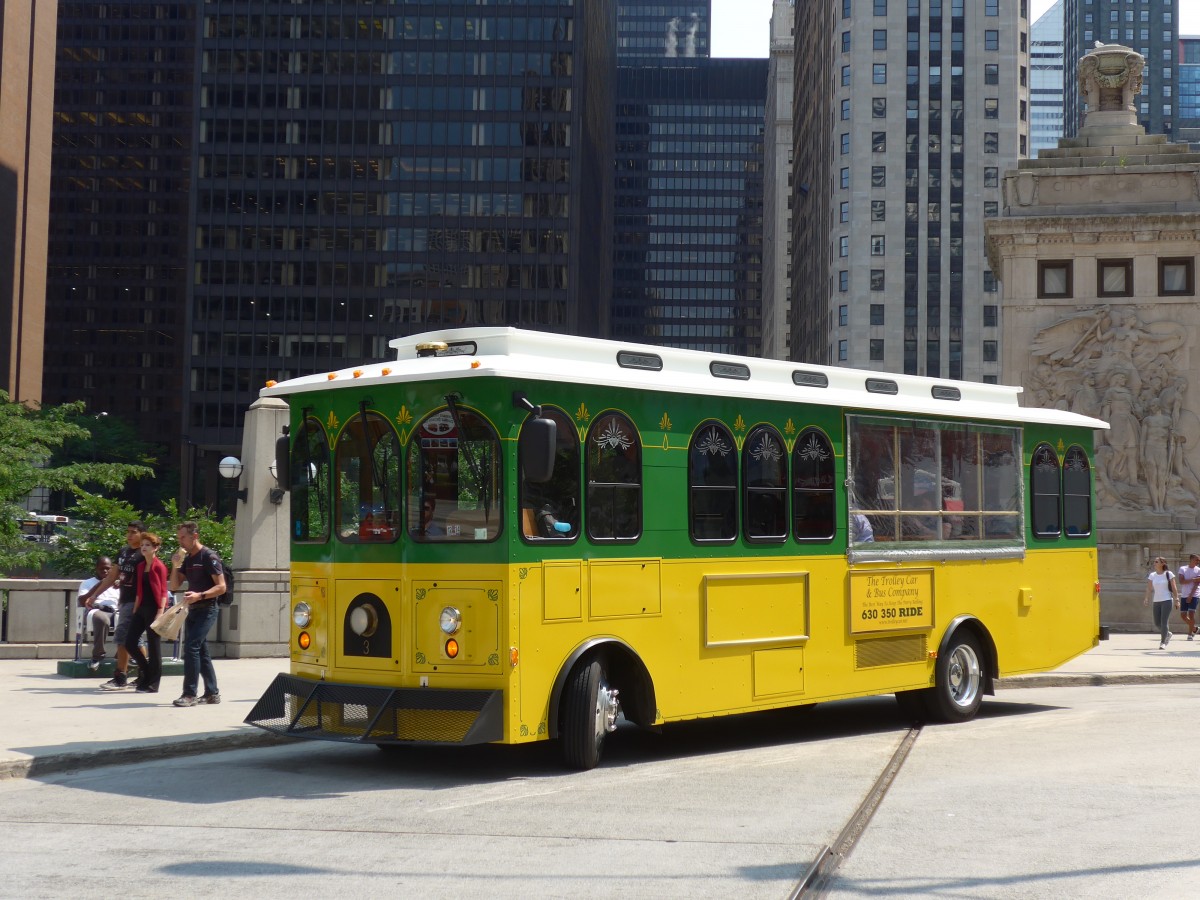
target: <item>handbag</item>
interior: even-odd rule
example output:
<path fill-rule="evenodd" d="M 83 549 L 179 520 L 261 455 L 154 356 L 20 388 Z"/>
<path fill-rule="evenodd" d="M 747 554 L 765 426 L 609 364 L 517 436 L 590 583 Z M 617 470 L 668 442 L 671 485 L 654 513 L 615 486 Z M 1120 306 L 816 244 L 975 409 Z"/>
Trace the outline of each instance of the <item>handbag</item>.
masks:
<path fill-rule="evenodd" d="M 188 609 L 187 605 L 182 603 L 168 607 L 154 619 L 150 627 L 164 639 L 170 641 L 177 640 L 186 618 Z"/>

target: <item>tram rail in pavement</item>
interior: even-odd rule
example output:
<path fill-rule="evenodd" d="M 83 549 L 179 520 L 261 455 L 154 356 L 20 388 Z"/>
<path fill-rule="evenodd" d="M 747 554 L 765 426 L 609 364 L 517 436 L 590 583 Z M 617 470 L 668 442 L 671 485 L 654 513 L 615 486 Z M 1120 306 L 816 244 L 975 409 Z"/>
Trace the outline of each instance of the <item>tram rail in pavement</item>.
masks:
<path fill-rule="evenodd" d="M 223 703 L 178 709 L 171 704 L 181 691 L 181 677 L 165 675 L 159 694 L 137 694 L 132 690 L 108 693 L 97 690 L 103 679 L 59 676 L 54 659 L 3 659 L 0 667 L 0 778 L 34 777 L 62 771 L 214 751 L 274 745 L 285 740 L 243 723 L 244 718 L 278 672 L 288 669 L 285 658 L 217 659 L 215 665 Z M 1200 682 L 1200 640 L 1189 642 L 1177 634 L 1165 650 L 1159 650 L 1157 634 L 1117 634 L 1053 672 L 1009 677 L 998 682 L 998 690 L 1093 685 Z"/>

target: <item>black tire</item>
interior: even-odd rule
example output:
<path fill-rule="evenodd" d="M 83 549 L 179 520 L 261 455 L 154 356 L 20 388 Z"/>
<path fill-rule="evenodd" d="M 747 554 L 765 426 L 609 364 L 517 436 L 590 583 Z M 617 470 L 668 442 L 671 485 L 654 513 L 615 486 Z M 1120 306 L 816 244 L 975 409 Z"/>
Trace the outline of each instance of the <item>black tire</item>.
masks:
<path fill-rule="evenodd" d="M 900 691 L 894 695 L 902 715 L 913 722 L 922 723 L 928 719 L 929 715 L 928 699 L 932 692 L 931 688 L 918 690 Z"/>
<path fill-rule="evenodd" d="M 935 685 L 929 692 L 926 702 L 932 717 L 943 722 L 963 722 L 974 718 L 981 705 L 985 678 L 984 673 L 984 658 L 978 638 L 970 630 L 959 629 L 951 638 L 944 653 L 939 654 L 935 670 Z"/>
<path fill-rule="evenodd" d="M 562 698 L 559 735 L 564 761 L 569 767 L 584 770 L 594 768 L 600 760 L 605 740 L 615 721 L 619 708 L 616 691 L 608 684 L 605 666 L 598 658 L 581 662 L 572 670 Z"/>

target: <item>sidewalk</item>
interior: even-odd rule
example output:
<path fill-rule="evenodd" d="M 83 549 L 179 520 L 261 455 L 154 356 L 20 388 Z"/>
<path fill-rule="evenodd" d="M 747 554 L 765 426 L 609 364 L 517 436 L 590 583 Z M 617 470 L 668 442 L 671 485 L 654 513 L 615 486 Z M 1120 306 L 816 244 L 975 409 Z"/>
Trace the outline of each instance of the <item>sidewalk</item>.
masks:
<path fill-rule="evenodd" d="M 215 665 L 223 703 L 178 709 L 171 704 L 181 691 L 180 677 L 165 677 L 159 695 L 144 695 L 131 691 L 107 693 L 97 690 L 103 679 L 59 677 L 54 659 L 0 660 L 0 779 L 43 775 L 57 771 L 209 751 L 271 745 L 283 740 L 242 722 L 276 674 L 287 669 L 287 658 L 217 660 Z M 1156 634 L 1117 634 L 1055 672 L 1002 679 L 997 689 L 1162 682 L 1200 682 L 1200 641 L 1189 642 L 1177 634 L 1166 650 L 1159 650 Z"/>

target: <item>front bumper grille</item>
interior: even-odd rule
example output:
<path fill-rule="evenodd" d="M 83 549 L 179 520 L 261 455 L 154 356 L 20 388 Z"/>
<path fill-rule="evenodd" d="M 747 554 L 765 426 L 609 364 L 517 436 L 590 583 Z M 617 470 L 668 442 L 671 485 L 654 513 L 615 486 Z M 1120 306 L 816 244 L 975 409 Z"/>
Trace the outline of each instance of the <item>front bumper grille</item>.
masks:
<path fill-rule="evenodd" d="M 352 743 L 473 744 L 495 742 L 503 738 L 503 695 L 501 691 L 418 688 L 396 688 L 317 681 L 282 673 L 276 677 L 244 721 L 268 731 L 289 737 Z"/>

